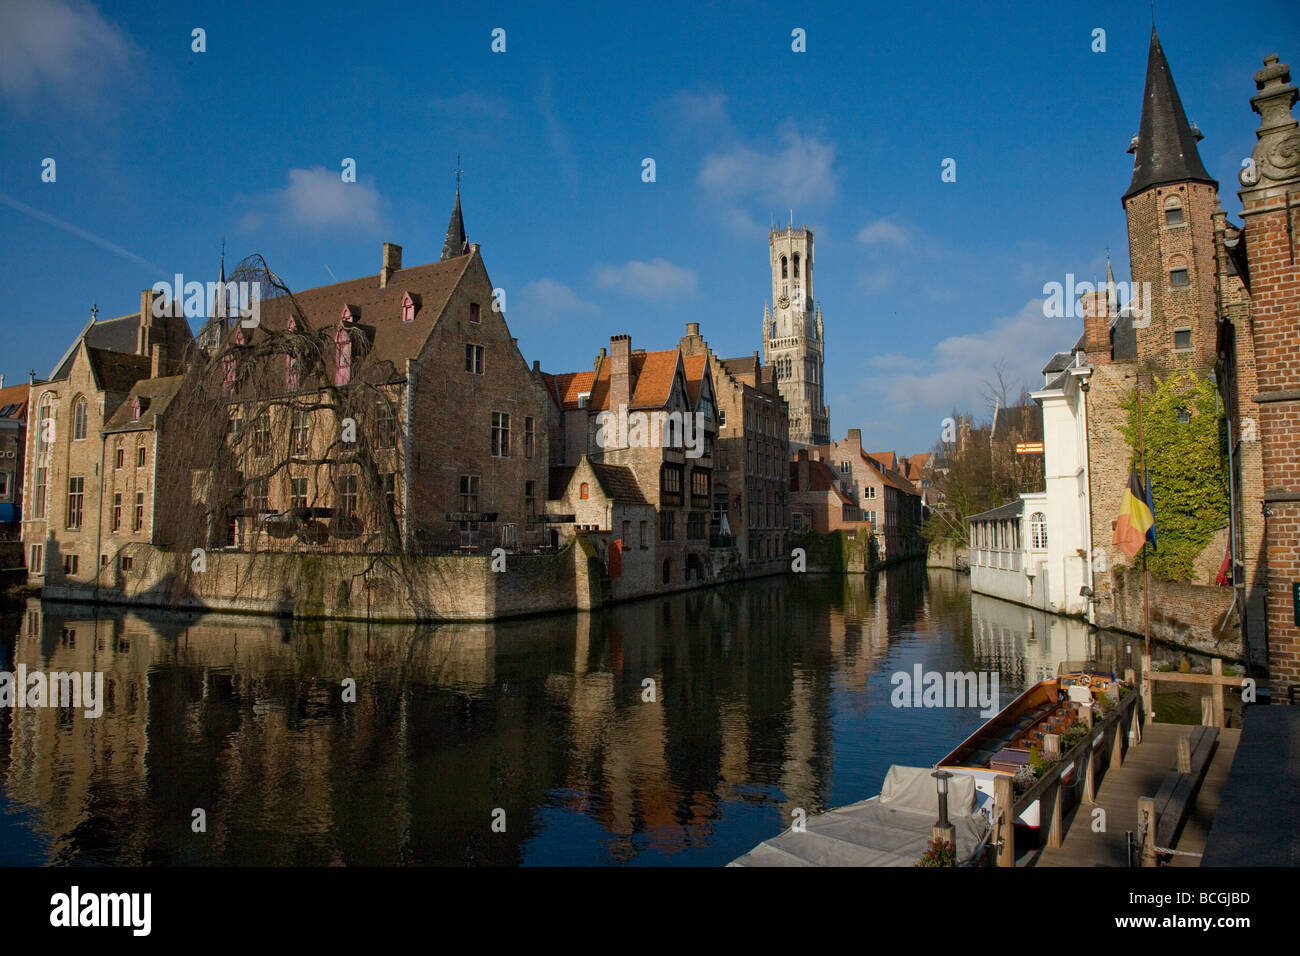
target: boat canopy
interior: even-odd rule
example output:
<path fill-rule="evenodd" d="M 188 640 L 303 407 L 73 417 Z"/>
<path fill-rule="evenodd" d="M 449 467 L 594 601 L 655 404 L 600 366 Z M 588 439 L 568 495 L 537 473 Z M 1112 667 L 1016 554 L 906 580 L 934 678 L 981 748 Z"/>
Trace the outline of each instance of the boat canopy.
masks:
<path fill-rule="evenodd" d="M 932 769 L 893 765 L 888 772 L 880 796 L 808 818 L 805 831 L 788 830 L 732 862 L 732 866 L 914 866 L 928 849 L 938 812 L 938 795 Z M 990 823 L 979 804 L 974 777 L 956 772 L 949 781 L 949 820 L 955 831 L 957 861 L 967 864 L 988 844 Z"/>

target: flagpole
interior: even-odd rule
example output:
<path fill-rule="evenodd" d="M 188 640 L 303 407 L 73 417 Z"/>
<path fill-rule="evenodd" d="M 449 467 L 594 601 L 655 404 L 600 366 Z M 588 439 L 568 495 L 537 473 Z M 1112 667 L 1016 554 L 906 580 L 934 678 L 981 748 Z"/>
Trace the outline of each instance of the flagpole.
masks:
<path fill-rule="evenodd" d="M 1147 560 L 1146 543 L 1144 539 L 1142 547 L 1143 593 L 1144 609 L 1144 652 L 1148 659 L 1150 654 L 1149 606 L 1149 572 L 1147 568 Z M 1140 465 L 1142 470 L 1142 479 L 1144 490 L 1147 486 L 1147 473 L 1145 463 L 1145 455 L 1140 372 L 1140 368 L 1137 373 L 1136 400 L 1138 427 Z"/>

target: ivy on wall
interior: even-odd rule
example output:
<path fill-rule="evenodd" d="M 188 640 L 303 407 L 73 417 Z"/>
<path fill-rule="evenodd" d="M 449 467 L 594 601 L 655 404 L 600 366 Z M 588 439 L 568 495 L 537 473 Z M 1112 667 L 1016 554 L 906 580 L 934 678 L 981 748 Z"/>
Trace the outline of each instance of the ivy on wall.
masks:
<path fill-rule="evenodd" d="M 1147 566 L 1155 575 L 1170 580 L 1192 580 L 1195 560 L 1229 519 L 1228 467 L 1223 434 L 1223 414 L 1217 409 L 1215 385 L 1189 371 L 1176 371 L 1162 381 L 1157 375 L 1154 390 L 1143 392 L 1141 404 L 1146 463 L 1153 495 L 1158 551 L 1145 546 Z M 1133 452 L 1131 465 L 1141 471 L 1139 456 L 1137 395 L 1134 391 L 1121 403 L 1128 413 L 1127 424 L 1119 427 Z"/>

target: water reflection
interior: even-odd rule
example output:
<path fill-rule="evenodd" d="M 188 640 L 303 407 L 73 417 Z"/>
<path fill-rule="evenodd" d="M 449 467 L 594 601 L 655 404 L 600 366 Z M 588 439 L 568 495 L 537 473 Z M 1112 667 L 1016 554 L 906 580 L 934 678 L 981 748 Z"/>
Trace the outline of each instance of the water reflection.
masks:
<path fill-rule="evenodd" d="M 808 576 L 771 579 L 626 605 L 593 615 L 564 615 L 494 624 L 421 628 L 148 613 L 32 601 L 0 642 L 5 669 L 104 671 L 108 697 L 102 718 L 89 720 L 70 708 L 0 710 L 0 863 L 165 864 L 723 864 L 786 826 L 795 807 L 810 813 L 871 795 L 891 763 L 930 764 L 982 722 L 976 710 L 907 709 L 890 706 L 891 674 L 919 663 L 927 670 L 996 669 L 1004 703 L 1060 660 L 1099 655 L 1123 669 L 1126 638 L 1089 636 L 1082 625 L 970 593 L 965 577 L 904 567 L 868 579 Z M 195 809 L 206 812 L 206 833 L 192 830 Z M 347 679 L 356 680 L 356 703 L 343 700 Z M 505 811 L 505 832 L 491 827 L 497 809 Z"/>

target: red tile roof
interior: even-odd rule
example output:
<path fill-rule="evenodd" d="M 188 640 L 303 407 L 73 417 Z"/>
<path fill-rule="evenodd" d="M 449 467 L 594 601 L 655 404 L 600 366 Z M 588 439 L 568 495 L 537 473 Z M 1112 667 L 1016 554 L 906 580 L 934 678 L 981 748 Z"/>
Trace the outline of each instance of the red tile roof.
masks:
<path fill-rule="evenodd" d="M 0 389 L 0 410 L 10 406 L 15 406 L 3 417 L 13 419 L 21 419 L 25 418 L 29 392 L 29 384 L 21 384 Z"/>
<path fill-rule="evenodd" d="M 680 363 L 687 383 L 688 397 L 692 405 L 697 401 L 701 380 L 707 369 L 707 357 L 703 355 L 683 357 L 678 349 L 649 352 L 640 350 L 632 352 L 629 358 L 629 367 L 634 389 L 628 408 L 661 408 L 667 404 L 671 395 L 673 382 Z M 579 408 L 578 395 L 583 392 L 590 392 L 589 408 L 597 410 L 609 409 L 610 360 L 607 356 L 600 359 L 598 371 L 554 374 L 547 374 L 548 383 L 553 383 L 553 393 L 559 396 L 560 407 L 567 410 Z"/>

